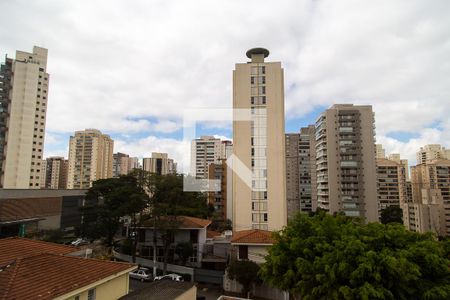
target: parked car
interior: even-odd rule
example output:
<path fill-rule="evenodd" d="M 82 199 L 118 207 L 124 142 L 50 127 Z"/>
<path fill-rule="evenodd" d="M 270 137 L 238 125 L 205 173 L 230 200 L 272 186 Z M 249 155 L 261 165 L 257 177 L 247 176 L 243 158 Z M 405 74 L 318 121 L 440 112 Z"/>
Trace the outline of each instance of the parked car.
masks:
<path fill-rule="evenodd" d="M 70 243 L 72 244 L 70 245 L 74 246 L 78 246 L 85 245 L 89 243 L 86 239 L 80 238 L 78 238 Z"/>
<path fill-rule="evenodd" d="M 143 281 L 147 281 L 151 279 L 151 273 L 149 269 L 141 267 L 129 273 L 130 278 L 137 279 L 143 282 Z"/>
<path fill-rule="evenodd" d="M 177 274 L 168 274 L 166 275 L 158 276 L 154 278 L 154 281 L 161 280 L 170 280 L 177 281 L 181 282 L 184 281 L 183 277 Z"/>

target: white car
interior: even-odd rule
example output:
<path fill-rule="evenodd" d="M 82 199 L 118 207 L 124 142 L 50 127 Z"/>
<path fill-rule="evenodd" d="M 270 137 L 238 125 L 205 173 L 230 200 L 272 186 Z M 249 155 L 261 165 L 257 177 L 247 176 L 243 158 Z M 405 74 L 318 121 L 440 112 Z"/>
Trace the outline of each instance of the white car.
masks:
<path fill-rule="evenodd" d="M 182 276 L 181 276 L 177 274 L 168 274 L 166 275 L 158 276 L 154 278 L 154 281 L 161 280 L 171 280 L 180 282 L 184 281 Z"/>
<path fill-rule="evenodd" d="M 147 281 L 150 280 L 152 275 L 151 274 L 150 270 L 146 268 L 139 268 L 129 273 L 130 278 L 137 279 L 143 282 L 143 281 Z"/>
<path fill-rule="evenodd" d="M 78 238 L 70 243 L 72 244 L 70 245 L 75 246 L 79 246 L 88 244 L 88 241 L 82 238 Z"/>

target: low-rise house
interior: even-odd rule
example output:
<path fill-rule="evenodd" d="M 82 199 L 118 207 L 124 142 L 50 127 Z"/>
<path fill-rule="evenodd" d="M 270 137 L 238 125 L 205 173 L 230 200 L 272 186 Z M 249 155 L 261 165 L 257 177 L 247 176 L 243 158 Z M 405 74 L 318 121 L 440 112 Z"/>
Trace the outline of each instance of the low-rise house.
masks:
<path fill-rule="evenodd" d="M 187 265 L 198 267 L 201 266 L 202 256 L 202 251 L 207 238 L 207 227 L 211 224 L 210 220 L 203 219 L 185 216 L 179 216 L 175 217 L 166 217 L 157 222 L 166 222 L 165 225 L 156 225 L 156 229 L 154 230 L 156 220 L 147 220 L 139 227 L 138 236 L 138 244 L 137 248 L 141 257 L 153 259 L 154 234 L 156 230 L 157 250 L 156 248 L 157 255 L 156 259 L 161 263 L 164 259 L 164 240 L 170 239 L 168 262 L 176 262 L 180 260 L 175 253 L 175 249 L 178 244 L 191 242 L 195 253 L 187 259 Z"/>
<path fill-rule="evenodd" d="M 64 299 L 76 300 L 89 299 L 102 300 L 117 299 L 127 294 L 129 290 L 129 273 L 138 267 L 131 264 L 82 258 L 77 256 L 82 254 L 79 248 L 51 243 L 20 238 L 6 238 L 0 240 L 0 299 L 13 299 L 17 300 L 34 299 Z"/>
<path fill-rule="evenodd" d="M 250 260 L 255 262 L 259 264 L 266 262 L 264 257 L 268 254 L 267 249 L 270 246 L 275 242 L 272 236 L 272 232 L 263 230 L 253 229 L 251 230 L 246 230 L 242 231 L 234 232 L 233 236 L 231 240 L 231 244 L 238 260 Z"/>
<path fill-rule="evenodd" d="M 259 264 L 265 263 L 265 257 L 268 253 L 268 248 L 275 243 L 275 241 L 272 236 L 273 233 L 269 231 L 256 229 L 248 230 L 234 232 L 231 241 L 232 251 L 231 256 L 231 260 L 249 260 Z M 253 292 L 254 296 L 269 299 L 285 300 L 290 298 L 289 297 L 288 293 L 269 287 L 262 282 Z M 236 292 L 241 292 L 242 286 L 234 280 L 230 280 L 225 273 L 223 286 L 225 291 Z"/>

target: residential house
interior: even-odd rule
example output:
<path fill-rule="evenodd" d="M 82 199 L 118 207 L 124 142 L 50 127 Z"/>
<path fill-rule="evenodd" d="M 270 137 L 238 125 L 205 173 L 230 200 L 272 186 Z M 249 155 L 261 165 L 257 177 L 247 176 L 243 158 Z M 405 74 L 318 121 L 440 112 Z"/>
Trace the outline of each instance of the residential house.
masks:
<path fill-rule="evenodd" d="M 232 252 L 232 259 L 243 260 L 249 260 L 259 264 L 265 263 L 265 257 L 268 253 L 268 248 L 275 243 L 275 241 L 272 236 L 274 232 L 263 230 L 253 229 L 251 230 L 247 230 L 234 232 L 231 240 Z M 263 283 L 253 290 L 254 297 L 261 297 L 267 299 L 287 300 L 289 297 L 288 293 L 269 287 Z M 236 292 L 240 292 L 242 287 L 239 283 L 234 280 L 230 280 L 225 273 L 223 286 L 225 291 Z"/>
<path fill-rule="evenodd" d="M 102 300 L 117 299 L 127 294 L 129 290 L 129 273 L 138 267 L 132 264 L 90 259 L 74 256 L 79 252 L 79 248 L 50 243 L 19 238 L 0 239 L 0 299 L 13 299 L 17 300 L 36 299 L 74 300 L 89 299 Z"/>
<path fill-rule="evenodd" d="M 187 263 L 188 265 L 197 267 L 201 266 L 202 252 L 207 236 L 207 227 L 211 224 L 210 220 L 203 219 L 185 216 L 171 216 L 155 222 L 161 222 L 168 224 L 166 228 L 171 232 L 171 239 L 169 249 L 169 263 L 176 262 L 180 259 L 175 254 L 175 249 L 177 244 L 191 242 L 194 249 L 194 255 L 189 258 Z M 156 230 L 157 247 L 156 251 L 157 261 L 161 262 L 163 261 L 164 249 L 163 237 L 165 234 L 165 230 L 162 230 L 158 224 L 154 230 L 154 219 L 150 219 L 145 221 L 139 228 L 138 235 L 138 246 L 137 248 L 141 257 L 153 259 L 154 231 Z"/>

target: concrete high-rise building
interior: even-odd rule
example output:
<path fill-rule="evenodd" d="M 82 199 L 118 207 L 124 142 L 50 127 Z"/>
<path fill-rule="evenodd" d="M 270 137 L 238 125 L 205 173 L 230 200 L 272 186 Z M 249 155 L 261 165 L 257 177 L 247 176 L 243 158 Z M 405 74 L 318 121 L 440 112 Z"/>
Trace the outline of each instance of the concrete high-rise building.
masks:
<path fill-rule="evenodd" d="M 311 125 L 300 129 L 300 133 L 294 133 L 286 134 L 286 143 L 285 147 L 286 151 L 286 180 L 287 186 L 286 190 L 287 196 L 287 201 L 288 219 L 292 218 L 297 212 L 308 212 L 315 211 L 317 207 L 316 153 L 315 150 L 315 126 Z"/>
<path fill-rule="evenodd" d="M 232 212 L 233 230 L 237 231 L 251 229 L 280 230 L 287 222 L 285 152 L 284 109 L 284 79 L 283 70 L 280 62 L 266 62 L 265 58 L 269 55 L 269 51 L 262 48 L 255 48 L 246 52 L 250 62 L 236 64 L 233 74 L 233 109 L 247 110 L 251 119 L 245 121 L 238 119 L 233 119 L 233 169 L 234 173 L 232 181 Z M 248 171 L 240 174 L 242 163 Z"/>
<path fill-rule="evenodd" d="M 122 175 L 126 175 L 130 173 L 133 169 L 138 168 L 139 168 L 139 161 L 137 157 L 131 157 L 127 154 L 122 153 L 118 152 L 118 153 L 113 154 L 113 177 L 118 177 Z"/>
<path fill-rule="evenodd" d="M 67 189 L 68 160 L 63 157 L 54 156 L 56 157 L 50 157 L 42 161 L 41 170 L 41 189 Z"/>
<path fill-rule="evenodd" d="M 422 233 L 429 232 L 433 232 L 440 236 L 445 236 L 446 234 L 444 207 L 440 197 L 433 197 L 431 194 L 430 197 L 431 202 L 423 203 L 406 203 L 401 206 L 403 213 L 403 222 L 406 228 L 409 230 Z"/>
<path fill-rule="evenodd" d="M 426 160 L 426 162 L 416 166 L 411 167 L 411 179 L 413 204 L 417 204 L 420 206 L 425 206 L 425 208 L 422 207 L 423 214 L 417 214 L 417 209 L 410 205 L 404 208 L 404 222 L 406 226 L 418 231 L 433 231 L 443 235 L 450 235 L 450 160 L 442 159 Z M 417 222 L 414 223 L 407 220 L 417 221 L 418 219 L 424 226 L 422 230 L 416 226 Z M 405 216 L 405 212 L 413 211 L 415 216 Z M 437 212 L 433 212 L 434 217 L 429 214 L 430 210 L 433 211 L 437 209 L 441 210 Z M 430 227 L 425 227 L 427 223 Z"/>
<path fill-rule="evenodd" d="M 378 213 L 376 179 L 374 115 L 371 106 L 365 105 L 359 106 L 351 104 L 336 104 L 322 113 L 316 122 L 316 152 L 318 207 L 326 210 L 331 213 L 342 212 L 349 216 L 356 216 L 361 217 L 367 222 L 378 222 Z"/>
<path fill-rule="evenodd" d="M 143 169 L 148 172 L 157 174 L 161 175 L 172 174 L 176 174 L 176 164 L 173 159 L 168 158 L 168 154 L 166 153 L 162 153 L 152 152 L 152 157 L 150 158 L 144 158 L 143 161 Z"/>
<path fill-rule="evenodd" d="M 111 178 L 113 175 L 113 148 L 114 142 L 107 134 L 102 134 L 99 130 L 93 129 L 87 129 L 83 131 L 76 131 L 74 136 L 70 136 L 69 149 L 69 157 L 68 180 L 67 187 L 70 189 L 82 189 L 92 187 L 92 182 L 101 179 Z"/>
<path fill-rule="evenodd" d="M 428 161 L 430 161 L 438 159 L 445 159 L 450 160 L 450 149 L 446 149 L 440 145 L 438 144 L 430 144 L 428 145 L 424 145 L 426 146 L 420 148 L 416 155 L 417 161 L 417 165 L 425 163 Z"/>
<path fill-rule="evenodd" d="M 49 81 L 49 75 L 47 71 L 47 49 L 34 46 L 32 53 L 17 51 L 15 59 L 6 58 L 5 62 L 0 68 L 0 188 L 20 188 L 24 189 L 33 188 L 40 189 L 41 165 L 43 152 Z"/>
<path fill-rule="evenodd" d="M 191 141 L 191 166 L 190 174 L 195 177 L 199 179 L 208 179 L 208 171 L 209 165 L 213 163 L 218 164 L 222 158 L 227 158 L 222 156 L 225 151 L 221 140 L 212 136 L 202 136 L 199 138 Z"/>
<path fill-rule="evenodd" d="M 233 152 L 233 145 L 232 141 L 227 140 L 223 140 L 221 143 L 221 149 L 220 158 L 223 159 L 228 159 L 231 155 Z"/>
<path fill-rule="evenodd" d="M 406 171 L 404 165 L 399 162 L 383 158 L 376 159 L 377 173 L 377 185 L 378 207 L 379 216 L 381 216 L 381 211 L 388 207 L 393 206 L 401 207 L 405 203 L 407 203 Z"/>
<path fill-rule="evenodd" d="M 401 159 L 400 154 L 396 153 L 393 153 L 388 156 L 388 158 L 389 160 L 394 161 L 402 165 L 405 169 L 405 174 L 406 180 L 409 180 L 409 164 L 407 159 Z"/>
<path fill-rule="evenodd" d="M 222 159 L 220 164 L 210 164 L 209 166 L 208 175 L 210 180 L 217 180 L 220 187 L 215 190 L 217 191 L 208 191 L 208 202 L 214 206 L 215 211 L 219 216 L 219 220 L 224 221 L 228 219 L 227 212 L 228 194 L 227 183 L 228 167 L 225 159 Z"/>
<path fill-rule="evenodd" d="M 384 159 L 386 158 L 386 154 L 385 150 L 381 144 L 377 144 L 375 145 L 376 147 L 376 158 L 379 159 Z"/>

